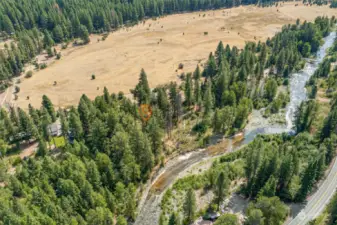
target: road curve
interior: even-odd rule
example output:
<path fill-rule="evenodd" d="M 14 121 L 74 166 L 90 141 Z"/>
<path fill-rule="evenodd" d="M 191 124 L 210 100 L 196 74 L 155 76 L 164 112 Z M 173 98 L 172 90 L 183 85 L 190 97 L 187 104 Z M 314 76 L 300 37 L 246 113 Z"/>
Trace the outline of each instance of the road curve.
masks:
<path fill-rule="evenodd" d="M 316 192 L 308 201 L 304 209 L 294 218 L 287 224 L 290 225 L 305 225 L 310 221 L 314 219 L 321 213 L 322 213 L 326 205 L 327 205 L 334 194 L 336 190 L 337 184 L 337 161 L 336 159 L 328 175 L 322 184 Z"/>

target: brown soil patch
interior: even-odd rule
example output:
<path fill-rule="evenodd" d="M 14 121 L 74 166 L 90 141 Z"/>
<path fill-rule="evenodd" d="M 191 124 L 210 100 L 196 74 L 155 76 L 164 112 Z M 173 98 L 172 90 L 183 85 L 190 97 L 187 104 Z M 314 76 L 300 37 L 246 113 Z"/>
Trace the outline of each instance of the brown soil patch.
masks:
<path fill-rule="evenodd" d="M 148 79 L 151 87 L 177 79 L 178 75 L 177 70 L 179 63 L 184 63 L 184 71 L 192 71 L 198 63 L 204 62 L 210 51 L 214 51 L 220 39 L 226 44 L 233 46 L 243 47 L 245 41 L 264 40 L 279 31 L 284 24 L 294 23 L 298 19 L 312 21 L 319 15 L 337 15 L 337 11 L 326 6 L 305 6 L 301 4 L 296 7 L 294 3 L 287 3 L 280 7 L 260 8 L 253 6 L 247 6 L 230 9 L 173 15 L 155 20 L 150 20 L 130 28 L 122 29 L 113 33 L 104 41 L 97 42 L 97 36 L 93 37 L 90 45 L 78 47 L 71 47 L 62 51 L 62 59 L 51 64 L 47 69 L 35 72 L 33 78 L 21 80 L 19 98 L 16 102 L 20 107 L 27 108 L 28 102 L 37 107 L 40 106 L 42 94 L 48 95 L 56 106 L 65 106 L 77 103 L 83 92 L 92 98 L 102 93 L 104 85 L 112 92 L 122 91 L 126 93 L 137 84 L 140 70 L 144 68 L 148 75 Z M 91 74 L 96 74 L 96 80 L 91 80 Z M 57 86 L 53 86 L 54 81 L 58 82 Z M 30 96 L 30 100 L 26 100 L 26 96 Z M 208 35 L 203 34 L 208 31 Z"/>

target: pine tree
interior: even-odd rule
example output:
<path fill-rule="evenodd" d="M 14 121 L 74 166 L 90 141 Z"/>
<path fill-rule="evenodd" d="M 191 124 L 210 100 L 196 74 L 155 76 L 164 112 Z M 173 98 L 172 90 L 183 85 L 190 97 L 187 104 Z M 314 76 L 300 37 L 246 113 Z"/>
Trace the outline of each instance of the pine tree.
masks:
<path fill-rule="evenodd" d="M 42 105 L 45 107 L 49 114 L 52 120 L 52 122 L 55 122 L 56 120 L 56 116 L 53 104 L 52 103 L 49 98 L 45 95 L 43 95 L 42 100 Z"/>
<path fill-rule="evenodd" d="M 72 23 L 73 37 L 81 37 L 81 25 L 78 17 L 75 15 L 73 18 Z"/>
<path fill-rule="evenodd" d="M 173 212 L 175 213 L 172 213 L 169 219 L 168 225 L 180 225 L 179 216 L 178 217 L 177 213 Z"/>
<path fill-rule="evenodd" d="M 194 189 L 189 189 L 187 192 L 185 199 L 184 206 L 184 210 L 185 218 L 188 224 L 192 223 L 193 222 L 196 215 L 196 199 L 195 194 L 193 190 Z"/>
<path fill-rule="evenodd" d="M 136 126 L 134 130 L 131 132 L 130 139 L 130 143 L 133 154 L 136 158 L 137 164 L 139 164 L 141 169 L 141 171 L 146 179 L 148 175 L 153 166 L 154 162 L 154 157 L 151 149 L 151 145 L 146 135 L 142 132 L 140 127 Z"/>
<path fill-rule="evenodd" d="M 275 80 L 273 79 L 269 79 L 266 84 L 265 89 L 265 95 L 267 99 L 271 102 L 274 98 L 276 96 L 277 90 L 277 84 Z"/>
<path fill-rule="evenodd" d="M 190 72 L 188 75 L 187 73 L 185 84 L 185 90 L 184 88 L 185 96 L 185 102 L 187 106 L 191 106 L 193 103 L 193 93 L 192 80 Z"/>
<path fill-rule="evenodd" d="M 64 39 L 64 34 L 61 26 L 60 25 L 56 25 L 54 29 L 53 28 L 53 33 L 54 41 L 57 43 L 61 43 Z"/>
<path fill-rule="evenodd" d="M 224 172 L 220 172 L 220 173 L 217 180 L 215 191 L 216 202 L 218 207 L 218 211 L 220 208 L 220 206 L 222 202 L 225 198 L 227 194 L 228 190 L 229 182 L 228 184 L 228 179 L 225 174 Z"/>
<path fill-rule="evenodd" d="M 86 175 L 87 179 L 96 191 L 97 190 L 100 188 L 101 184 L 101 177 L 96 164 L 94 161 L 91 161 L 87 163 L 87 170 Z"/>
<path fill-rule="evenodd" d="M 202 101 L 201 92 L 200 83 L 199 85 L 199 81 L 197 78 L 194 83 L 194 94 L 193 92 L 195 104 L 199 105 L 200 107 L 200 102 Z"/>
<path fill-rule="evenodd" d="M 9 148 L 10 147 L 4 140 L 0 139 L 0 159 L 2 158 L 6 155 L 7 151 Z M 0 169 L 2 169 L 1 167 Z"/>
<path fill-rule="evenodd" d="M 158 106 L 164 114 L 165 113 L 166 113 L 168 109 L 169 105 L 168 96 L 167 98 L 166 90 L 162 88 L 160 88 L 159 87 L 158 92 L 157 98 Z"/>
<path fill-rule="evenodd" d="M 86 44 L 90 42 L 89 33 L 87 29 L 84 25 L 80 25 L 79 34 L 79 36 L 82 40 L 84 44 Z"/>
<path fill-rule="evenodd" d="M 78 106 L 78 110 L 77 110 L 82 124 L 84 135 L 87 137 L 91 128 L 92 114 L 91 116 L 89 108 L 84 99 L 85 98 L 81 98 Z"/>
<path fill-rule="evenodd" d="M 217 133 L 220 132 L 221 128 L 221 123 L 222 115 L 219 114 L 221 114 L 220 110 L 216 109 L 213 117 L 213 125 L 212 123 L 213 127 L 212 125 L 213 129 L 213 132 Z"/>
<path fill-rule="evenodd" d="M 40 125 L 40 121 L 41 123 L 37 110 L 33 107 L 32 107 L 30 103 L 28 107 L 29 109 L 29 114 L 35 126 L 39 127 Z"/>
<path fill-rule="evenodd" d="M 201 78 L 201 74 L 199 65 L 198 64 L 193 74 L 193 79 L 195 80 L 199 80 Z"/>
<path fill-rule="evenodd" d="M 104 101 L 108 104 L 110 104 L 112 100 L 109 92 L 107 88 L 105 86 L 104 88 L 103 95 Z"/>
<path fill-rule="evenodd" d="M 83 134 L 83 130 L 80 118 L 79 117 L 75 112 L 71 111 L 70 114 L 69 121 L 69 125 L 70 135 L 76 139 L 76 140 L 80 140 L 82 138 Z"/>
<path fill-rule="evenodd" d="M 166 218 L 165 220 L 165 215 L 162 213 L 161 212 L 159 219 L 159 223 L 157 224 L 161 225 L 165 225 L 166 223 L 165 222 Z"/>
<path fill-rule="evenodd" d="M 222 60 L 222 59 L 225 55 L 225 51 L 222 41 L 220 41 L 216 49 L 215 53 L 215 57 L 217 65 L 219 66 Z"/>
<path fill-rule="evenodd" d="M 54 41 L 51 36 L 49 32 L 47 31 L 49 30 L 45 30 L 44 33 L 44 38 L 43 40 L 44 48 L 51 47 L 55 44 Z"/>
<path fill-rule="evenodd" d="M 151 118 L 148 123 L 146 129 L 150 139 L 151 144 L 151 148 L 153 152 L 153 153 L 156 158 L 161 155 L 163 146 L 162 143 L 162 139 L 164 134 L 162 129 L 160 126 L 156 117 L 151 117 Z"/>
<path fill-rule="evenodd" d="M 273 177 L 275 176 L 271 176 L 268 180 L 264 186 L 260 191 L 258 195 L 258 196 L 262 196 L 271 197 L 275 196 L 277 182 L 275 178 Z"/>
<path fill-rule="evenodd" d="M 297 194 L 297 200 L 302 201 L 306 198 L 307 194 L 312 190 L 313 185 L 315 181 L 317 170 L 317 162 L 315 161 L 311 161 L 305 171 L 301 181 L 301 187 L 298 193 Z"/>
<path fill-rule="evenodd" d="M 38 136 L 38 131 L 36 127 L 33 123 L 31 119 L 23 110 L 19 108 L 18 110 L 19 114 L 20 128 L 26 135 L 26 136 L 28 139 L 33 138 L 37 138 Z"/>
<path fill-rule="evenodd" d="M 42 139 L 40 139 L 39 142 L 37 152 L 37 156 L 41 156 L 42 157 L 46 156 L 48 151 L 47 148 L 45 141 Z"/>
<path fill-rule="evenodd" d="M 2 24 L 4 30 L 8 35 L 12 35 L 15 32 L 14 27 L 12 22 L 7 15 L 5 15 L 1 18 L 3 19 Z"/>
<path fill-rule="evenodd" d="M 142 69 L 140 75 L 139 81 L 135 89 L 131 91 L 133 93 L 134 97 L 138 99 L 138 103 L 141 104 L 147 104 L 150 102 L 150 98 L 151 90 L 150 90 L 148 82 L 146 73 L 145 73 L 144 69 Z"/>
<path fill-rule="evenodd" d="M 211 83 L 209 80 L 206 84 L 206 88 L 204 96 L 204 114 L 205 116 L 210 114 L 213 109 L 213 99 Z"/>
<path fill-rule="evenodd" d="M 215 76 L 217 72 L 217 67 L 215 59 L 212 53 L 210 53 L 209 58 L 207 62 L 207 64 L 204 71 L 205 77 L 211 77 L 211 78 Z"/>
<path fill-rule="evenodd" d="M 66 140 L 67 140 L 69 131 L 69 123 L 63 111 L 61 109 L 59 112 L 61 125 L 62 133 L 62 134 L 65 139 Z"/>

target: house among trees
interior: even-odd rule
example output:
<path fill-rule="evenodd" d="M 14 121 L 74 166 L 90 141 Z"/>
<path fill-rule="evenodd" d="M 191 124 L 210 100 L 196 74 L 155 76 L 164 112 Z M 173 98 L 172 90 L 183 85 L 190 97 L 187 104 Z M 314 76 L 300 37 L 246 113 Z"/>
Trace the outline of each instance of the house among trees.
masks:
<path fill-rule="evenodd" d="M 53 123 L 49 125 L 48 126 L 48 130 L 51 136 L 58 136 L 62 135 L 62 129 L 61 124 L 59 120 L 58 120 Z"/>

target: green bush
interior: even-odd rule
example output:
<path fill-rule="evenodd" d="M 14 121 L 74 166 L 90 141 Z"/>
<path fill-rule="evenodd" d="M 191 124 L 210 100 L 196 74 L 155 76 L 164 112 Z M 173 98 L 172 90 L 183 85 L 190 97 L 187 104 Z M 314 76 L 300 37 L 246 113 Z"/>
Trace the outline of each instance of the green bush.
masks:
<path fill-rule="evenodd" d="M 208 127 L 204 121 L 201 121 L 192 128 L 193 132 L 200 133 L 200 134 L 204 134 L 207 130 Z"/>
<path fill-rule="evenodd" d="M 33 76 L 33 72 L 32 71 L 28 71 L 25 76 L 25 78 L 29 78 Z"/>
<path fill-rule="evenodd" d="M 14 167 L 18 165 L 22 162 L 22 159 L 18 156 L 17 156 L 13 159 L 12 164 Z"/>
<path fill-rule="evenodd" d="M 40 63 L 40 69 L 43 69 L 47 68 L 47 64 L 46 63 L 42 63 L 41 65 Z"/>

